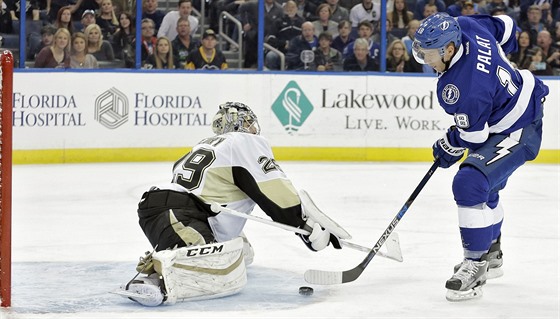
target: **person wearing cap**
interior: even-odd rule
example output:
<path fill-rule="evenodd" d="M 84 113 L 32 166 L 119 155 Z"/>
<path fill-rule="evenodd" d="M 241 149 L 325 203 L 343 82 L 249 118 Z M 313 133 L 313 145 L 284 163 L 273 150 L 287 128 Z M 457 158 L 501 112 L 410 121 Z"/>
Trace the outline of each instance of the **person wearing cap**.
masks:
<path fill-rule="evenodd" d="M 88 10 L 90 9 L 83 11 L 81 18 L 81 23 L 82 25 L 81 32 L 84 32 L 85 28 L 90 25 L 95 23 L 96 22 L 95 15 L 95 11 L 93 10 Z"/>
<path fill-rule="evenodd" d="M 481 14 L 496 15 L 491 13 L 493 12 L 493 11 L 497 9 L 501 9 L 505 12 L 502 14 L 505 14 L 513 17 L 513 9 L 507 5 L 504 1 L 505 0 L 493 0 L 490 2 L 485 6 L 481 6 L 478 11 Z"/>
<path fill-rule="evenodd" d="M 469 0 L 461 0 L 457 1 L 453 4 L 448 6 L 446 10 L 447 13 L 451 16 L 456 17 L 460 16 L 476 14 L 477 13 L 475 8 L 473 2 Z"/>
<path fill-rule="evenodd" d="M 178 5 L 178 11 L 171 11 L 166 14 L 157 33 L 157 38 L 164 36 L 170 39 L 174 39 L 177 35 L 177 29 L 176 31 L 177 22 L 180 17 L 187 17 L 189 20 L 191 32 L 191 36 L 194 35 L 198 27 L 199 22 L 197 18 L 191 15 L 192 10 L 193 8 L 192 4 L 192 0 L 179 0 Z"/>
<path fill-rule="evenodd" d="M 228 67 L 226 59 L 223 53 L 215 48 L 217 43 L 217 37 L 215 33 L 212 29 L 209 29 L 204 32 L 202 39 L 200 48 L 194 50 L 189 54 L 185 68 L 191 70 L 199 69 L 214 70 L 226 70 Z"/>

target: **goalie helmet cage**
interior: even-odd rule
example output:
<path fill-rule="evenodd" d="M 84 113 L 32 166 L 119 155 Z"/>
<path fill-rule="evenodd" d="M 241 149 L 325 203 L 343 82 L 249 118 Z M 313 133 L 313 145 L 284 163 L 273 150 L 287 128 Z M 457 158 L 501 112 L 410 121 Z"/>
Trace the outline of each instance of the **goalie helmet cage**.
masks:
<path fill-rule="evenodd" d="M 13 75 L 14 60 L 11 51 L 4 50 L 0 52 L 0 61 L 1 65 L 0 70 L 0 132 L 0 305 L 3 307 L 11 307 L 11 217 L 12 157 L 12 107 Z"/>

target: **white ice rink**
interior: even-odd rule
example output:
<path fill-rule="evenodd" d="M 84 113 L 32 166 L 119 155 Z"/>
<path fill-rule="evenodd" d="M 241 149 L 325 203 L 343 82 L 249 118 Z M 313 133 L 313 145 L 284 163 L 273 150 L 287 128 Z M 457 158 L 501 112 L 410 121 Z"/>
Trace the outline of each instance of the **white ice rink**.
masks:
<path fill-rule="evenodd" d="M 248 270 L 249 283 L 242 292 L 234 296 L 214 300 L 180 303 L 173 306 L 146 308 L 109 292 L 133 277 L 137 258 L 151 247 L 137 224 L 136 205 L 143 191 L 153 184 L 169 181 L 172 163 L 118 163 L 112 164 L 15 165 L 13 176 L 13 270 L 12 308 L 0 310 L 0 318 L 325 318 L 559 318 L 559 165 L 526 164 L 513 175 L 501 197 L 506 212 L 503 229 L 504 277 L 487 282 L 482 299 L 460 303 L 446 302 L 444 283 L 451 276 L 453 266 L 463 258 L 457 223 L 457 216 L 450 187 L 456 168 L 438 169 L 397 227 L 405 262 L 399 263 L 376 256 L 356 282 L 333 286 L 313 286 L 315 294 L 307 297 L 298 295 L 298 287 L 304 285 L 303 274 L 306 269 L 346 270 L 354 267 L 365 257 L 364 253 L 347 249 L 335 250 L 330 247 L 314 254 L 292 233 L 248 220 L 245 230 L 255 249 L 255 262 Z M 319 206 L 353 235 L 352 242 L 370 247 L 374 244 L 429 168 L 430 163 L 310 163 L 282 162 L 281 165 L 296 187 L 306 189 Z M 258 210 L 253 214 L 263 217 L 262 211 Z"/>

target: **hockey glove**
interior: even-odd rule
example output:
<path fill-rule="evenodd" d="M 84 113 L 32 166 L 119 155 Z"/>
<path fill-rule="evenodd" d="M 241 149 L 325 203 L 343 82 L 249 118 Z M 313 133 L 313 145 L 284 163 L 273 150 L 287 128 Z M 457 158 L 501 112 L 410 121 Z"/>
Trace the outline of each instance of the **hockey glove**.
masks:
<path fill-rule="evenodd" d="M 433 146 L 433 155 L 436 160 L 439 158 L 439 167 L 443 168 L 447 168 L 451 166 L 461 159 L 466 148 L 456 147 L 450 144 L 449 139 L 449 133 L 455 129 L 455 126 L 452 126 L 444 135 L 444 136 L 436 141 Z"/>
<path fill-rule="evenodd" d="M 309 218 L 308 218 L 303 228 L 311 233 L 310 235 L 297 234 L 311 251 L 318 251 L 323 249 L 327 247 L 331 242 L 334 248 L 338 249 L 342 248 L 338 237 L 332 234 L 324 228 L 318 223 Z"/>

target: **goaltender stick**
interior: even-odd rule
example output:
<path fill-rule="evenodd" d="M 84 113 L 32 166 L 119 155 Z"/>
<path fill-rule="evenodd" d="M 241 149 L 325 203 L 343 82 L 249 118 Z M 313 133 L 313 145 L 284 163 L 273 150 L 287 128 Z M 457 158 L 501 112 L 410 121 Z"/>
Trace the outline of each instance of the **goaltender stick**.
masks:
<path fill-rule="evenodd" d="M 246 267 L 253 259 L 253 249 L 242 232 L 246 219 L 224 213 L 216 213 L 211 210 L 212 203 L 218 203 L 230 209 L 249 215 L 256 204 L 274 221 L 309 231 L 310 235 L 298 235 L 311 251 L 322 250 L 331 243 L 337 249 L 342 248 L 339 239 L 351 238 L 349 234 L 314 206 L 313 202 L 301 197 L 274 159 L 271 148 L 265 138 L 259 135 L 260 129 L 256 116 L 247 105 L 237 102 L 228 102 L 221 105 L 212 122 L 214 136 L 203 140 L 173 165 L 173 181 L 167 185 L 155 186 L 143 194 L 138 206 L 139 224 L 155 251 L 141 258 L 137 268 L 139 275 L 115 292 L 146 306 L 156 306 L 162 304 L 173 304 L 178 301 L 215 298 L 238 293 L 247 283 Z"/>
<path fill-rule="evenodd" d="M 437 94 L 439 102 L 446 113 L 454 116 L 455 123 L 433 146 L 434 157 L 439 158 L 439 167 L 448 168 L 461 159 L 465 150 L 470 150 L 454 178 L 452 190 L 458 208 L 459 226 L 464 255 L 463 262 L 455 267 L 453 276 L 446 282 L 447 294 L 446 298 L 451 301 L 467 300 L 483 296 L 481 288 L 488 279 L 502 275 L 501 229 L 504 213 L 498 196 L 514 171 L 526 162 L 535 159 L 540 149 L 542 134 L 543 103 L 550 89 L 528 70 L 516 70 L 505 55 L 517 50 L 515 21 L 507 15 L 490 16 L 478 15 L 454 18 L 444 13 L 436 13 L 423 21 L 416 32 L 413 47 L 413 55 L 418 62 L 430 65 L 438 72 Z"/>

